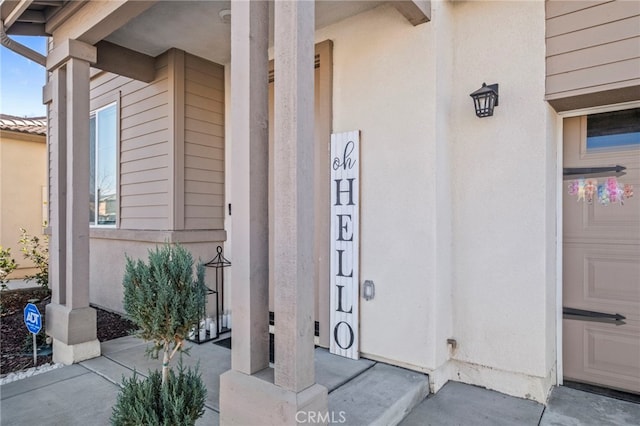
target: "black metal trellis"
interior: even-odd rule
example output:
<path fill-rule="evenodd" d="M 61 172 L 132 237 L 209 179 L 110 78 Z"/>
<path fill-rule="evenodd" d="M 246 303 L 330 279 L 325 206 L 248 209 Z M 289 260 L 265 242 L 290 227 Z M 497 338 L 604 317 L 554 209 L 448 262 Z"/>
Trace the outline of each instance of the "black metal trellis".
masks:
<path fill-rule="evenodd" d="M 215 333 L 212 333 L 210 327 L 205 327 L 205 338 L 202 339 L 200 333 L 201 328 L 201 323 L 194 325 L 193 335 L 188 339 L 199 344 L 213 340 L 218 338 L 220 334 L 231 330 L 230 326 L 223 327 L 223 317 L 225 311 L 224 306 L 224 272 L 223 268 L 231 266 L 231 262 L 222 255 L 222 246 L 217 246 L 217 255 L 203 266 L 214 268 L 215 272 L 215 289 L 206 288 L 206 293 L 205 300 L 202 306 L 202 318 L 206 318 L 206 306 L 207 300 L 210 295 L 215 295 L 216 304 L 215 315 Z"/>

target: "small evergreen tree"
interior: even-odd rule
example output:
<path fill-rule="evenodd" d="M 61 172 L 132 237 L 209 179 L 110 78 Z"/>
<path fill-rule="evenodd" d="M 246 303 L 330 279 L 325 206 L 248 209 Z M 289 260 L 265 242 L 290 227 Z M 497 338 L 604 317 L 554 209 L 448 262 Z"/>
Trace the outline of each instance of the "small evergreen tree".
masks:
<path fill-rule="evenodd" d="M 184 341 L 190 328 L 199 321 L 201 313 L 201 304 L 205 297 L 204 266 L 201 262 L 197 268 L 196 280 L 193 279 L 193 259 L 190 253 L 179 245 L 173 247 L 168 244 L 149 252 L 149 264 L 145 263 L 141 260 L 135 261 L 127 256 L 127 260 L 124 281 L 124 308 L 131 319 L 139 328 L 141 337 L 155 343 L 149 354 L 156 359 L 161 349 L 163 353 L 162 383 L 166 383 L 170 361 L 177 352 L 184 350 Z"/>
<path fill-rule="evenodd" d="M 205 297 L 204 264 L 198 264 L 194 281 L 193 267 L 194 263 L 191 254 L 179 245 L 174 246 L 166 245 L 149 252 L 148 264 L 140 260 L 135 261 L 127 256 L 124 280 L 124 307 L 131 320 L 140 328 L 139 335 L 146 340 L 151 340 L 155 344 L 146 354 L 158 359 L 159 351 L 163 351 L 162 370 L 149 373 L 149 377 L 140 381 L 134 373 L 133 378 L 124 380 L 123 386 L 110 420 L 113 425 L 193 425 L 198 418 L 203 415 L 206 390 L 198 371 L 185 370 L 180 362 L 177 376 L 168 366 L 176 353 L 185 352 L 184 343 L 189 329 L 200 320 L 201 308 Z"/>

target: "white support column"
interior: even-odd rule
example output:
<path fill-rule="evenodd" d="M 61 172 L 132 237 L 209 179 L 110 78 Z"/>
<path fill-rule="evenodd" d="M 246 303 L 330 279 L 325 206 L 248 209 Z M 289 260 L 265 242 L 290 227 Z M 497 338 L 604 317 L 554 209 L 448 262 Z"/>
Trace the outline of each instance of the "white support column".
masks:
<path fill-rule="evenodd" d="M 268 253 L 268 34 L 269 25 L 268 2 L 233 1 L 232 5 L 231 114 L 231 156 L 233 223 L 232 245 L 235 253 L 233 280 L 231 286 L 232 311 L 234 315 L 232 361 L 232 369 L 249 375 L 268 367 L 269 360 L 268 299 L 269 258 Z"/>
<path fill-rule="evenodd" d="M 314 172 L 314 1 L 277 1 L 275 5 L 275 125 L 274 134 L 275 228 L 274 232 L 275 244 L 275 383 L 287 390 L 298 392 L 314 384 L 315 380 L 314 357 L 314 273 L 315 269 L 314 248 L 313 180 Z"/>
<path fill-rule="evenodd" d="M 53 102 L 50 116 L 53 131 L 50 138 L 52 163 L 51 180 L 51 223 L 52 235 L 50 259 L 53 297 L 46 310 L 47 320 L 46 324 L 47 332 L 53 339 L 53 361 L 68 364 L 95 357 L 100 355 L 100 344 L 96 337 L 96 311 L 89 307 L 89 223 L 87 214 L 89 205 L 89 67 L 96 59 L 95 47 L 73 40 L 68 40 L 49 53 L 47 60 L 47 69 L 52 72 Z"/>
<path fill-rule="evenodd" d="M 232 298 L 234 317 L 232 369 L 220 376 L 220 425 L 268 424 L 293 425 L 316 419 L 325 424 L 328 417 L 327 389 L 314 383 L 313 306 L 314 293 L 313 232 L 313 199 L 314 1 L 274 1 L 276 21 L 276 153 L 276 257 L 276 305 L 275 309 L 276 367 L 274 372 L 266 368 L 264 349 L 268 348 L 268 267 L 263 267 L 268 260 L 267 195 L 268 134 L 266 54 L 267 2 L 249 2 L 237 0 L 232 2 L 232 58 L 231 71 L 232 133 L 233 231 L 234 266 Z"/>

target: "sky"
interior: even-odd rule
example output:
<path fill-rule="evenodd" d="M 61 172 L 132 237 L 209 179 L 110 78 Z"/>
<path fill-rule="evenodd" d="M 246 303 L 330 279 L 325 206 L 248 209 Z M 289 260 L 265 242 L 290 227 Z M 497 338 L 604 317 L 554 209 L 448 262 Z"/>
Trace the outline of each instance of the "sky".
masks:
<path fill-rule="evenodd" d="M 38 64 L 15 53 L 4 47 L 0 47 L 0 113 L 23 117 L 46 116 L 46 110 L 42 102 L 42 88 L 45 83 L 46 77 L 45 68 Z M 40 53 L 45 54 L 47 37 L 11 36 L 14 41 L 23 44 Z"/>

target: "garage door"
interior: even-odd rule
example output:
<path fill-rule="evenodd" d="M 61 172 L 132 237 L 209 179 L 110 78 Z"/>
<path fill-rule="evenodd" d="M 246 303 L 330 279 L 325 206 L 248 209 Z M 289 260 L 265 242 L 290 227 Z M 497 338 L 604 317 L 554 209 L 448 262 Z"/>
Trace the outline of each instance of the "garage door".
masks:
<path fill-rule="evenodd" d="M 621 111 L 564 119 L 564 150 L 565 186 L 563 208 L 564 243 L 563 248 L 563 358 L 565 379 L 603 386 L 640 394 L 640 193 L 631 196 L 631 187 L 640 192 L 640 108 Z"/>

